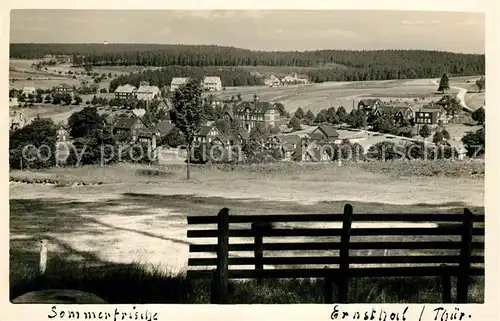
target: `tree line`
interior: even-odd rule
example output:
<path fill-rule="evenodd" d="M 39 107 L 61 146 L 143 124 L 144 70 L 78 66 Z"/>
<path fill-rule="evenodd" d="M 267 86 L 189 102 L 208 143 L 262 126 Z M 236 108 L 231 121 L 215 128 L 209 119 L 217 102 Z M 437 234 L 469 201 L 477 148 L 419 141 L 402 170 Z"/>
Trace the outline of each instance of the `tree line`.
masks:
<path fill-rule="evenodd" d="M 452 76 L 467 76 L 485 73 L 485 54 L 463 54 L 439 51 L 413 50 L 366 50 L 362 51 L 346 50 L 288 51 L 255 51 L 231 47 L 195 45 L 117 44 L 18 44 L 10 44 L 10 58 L 38 59 L 48 55 L 72 55 L 74 65 L 81 66 L 89 65 L 98 66 L 123 65 L 156 66 L 165 67 L 169 66 L 200 67 L 266 66 L 313 67 L 307 73 L 312 82 L 337 81 L 351 81 L 426 78 L 440 77 L 445 71 Z"/>

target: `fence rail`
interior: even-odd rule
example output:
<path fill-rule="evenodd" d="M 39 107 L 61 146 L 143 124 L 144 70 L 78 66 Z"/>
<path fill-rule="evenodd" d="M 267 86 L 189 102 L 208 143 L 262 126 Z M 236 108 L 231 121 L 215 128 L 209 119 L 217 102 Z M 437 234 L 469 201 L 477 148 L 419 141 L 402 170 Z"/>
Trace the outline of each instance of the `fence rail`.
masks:
<path fill-rule="evenodd" d="M 342 214 L 240 215 L 229 215 L 229 209 L 223 207 L 217 216 L 189 216 L 187 236 L 193 239 L 212 239 L 217 241 L 211 244 L 192 244 L 189 248 L 190 253 L 216 253 L 216 258 L 189 258 L 188 266 L 194 268 L 205 267 L 209 270 L 190 269 L 187 276 L 191 278 L 212 278 L 212 303 L 227 303 L 227 287 L 229 279 L 300 278 L 325 278 L 325 303 L 333 302 L 333 282 L 338 286 L 337 302 L 347 302 L 349 278 L 360 277 L 409 277 L 430 276 L 439 277 L 442 287 L 442 302 L 451 302 L 451 277 L 457 277 L 457 303 L 467 303 L 469 276 L 484 276 L 484 215 L 475 215 L 465 208 L 463 214 L 353 214 L 353 207 L 347 203 Z M 353 227 L 353 222 L 389 223 L 434 223 L 427 227 Z M 307 228 L 303 227 L 287 228 L 275 226 L 276 224 L 293 222 L 310 223 L 340 222 L 340 228 Z M 270 242 L 268 238 L 286 239 L 291 237 L 328 238 L 324 243 L 309 239 L 302 242 L 295 240 L 291 242 Z M 328 251 L 327 255 L 320 256 L 316 255 L 298 256 L 299 251 Z M 253 252 L 253 257 L 230 257 L 230 252 Z M 250 243 L 229 243 L 231 237 L 252 239 Z M 406 255 L 387 255 L 389 250 L 406 250 Z M 196 229 L 192 226 L 204 225 L 217 224 L 215 229 Z M 229 266 L 253 266 L 253 269 L 233 269 Z M 368 241 L 354 241 L 351 237 L 369 237 Z M 234 223 L 251 225 L 245 228 L 230 227 Z M 396 237 L 396 241 L 378 240 L 385 237 Z M 286 256 L 275 256 L 281 252 L 294 252 Z M 383 249 L 384 255 L 372 254 Z M 407 266 L 382 266 L 390 264 Z M 438 238 L 430 241 L 425 238 Z M 323 267 L 309 268 L 314 265 Z"/>

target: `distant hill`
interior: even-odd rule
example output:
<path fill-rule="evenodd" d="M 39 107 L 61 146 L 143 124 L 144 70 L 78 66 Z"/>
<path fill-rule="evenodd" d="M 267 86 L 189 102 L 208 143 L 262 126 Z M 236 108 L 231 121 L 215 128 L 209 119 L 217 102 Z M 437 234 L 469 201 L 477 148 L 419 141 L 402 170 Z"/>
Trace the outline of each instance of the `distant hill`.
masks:
<path fill-rule="evenodd" d="M 224 67 L 242 66 L 255 67 L 263 66 L 282 67 L 308 67 L 307 74 L 313 83 L 336 80 L 345 80 L 349 81 L 368 80 L 405 79 L 439 77 L 445 72 L 454 76 L 467 76 L 485 73 L 485 54 L 463 54 L 439 51 L 411 50 L 368 50 L 364 51 L 342 50 L 286 51 L 255 51 L 241 48 L 207 45 L 172 45 L 150 44 L 27 44 L 10 44 L 10 57 L 21 59 L 39 59 L 47 55 L 72 55 L 74 65 L 90 64 L 96 66 L 121 65 L 157 66 Z"/>

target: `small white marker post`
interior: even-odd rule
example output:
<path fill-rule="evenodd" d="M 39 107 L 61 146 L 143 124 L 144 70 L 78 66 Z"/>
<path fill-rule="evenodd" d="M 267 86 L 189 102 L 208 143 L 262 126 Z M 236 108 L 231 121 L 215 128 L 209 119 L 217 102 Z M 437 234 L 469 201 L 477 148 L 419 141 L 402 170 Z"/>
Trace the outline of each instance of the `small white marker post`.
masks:
<path fill-rule="evenodd" d="M 46 239 L 42 239 L 40 242 L 40 252 L 39 271 L 40 275 L 42 275 L 45 273 L 47 265 L 47 255 L 48 251 L 47 246 L 48 242 Z"/>

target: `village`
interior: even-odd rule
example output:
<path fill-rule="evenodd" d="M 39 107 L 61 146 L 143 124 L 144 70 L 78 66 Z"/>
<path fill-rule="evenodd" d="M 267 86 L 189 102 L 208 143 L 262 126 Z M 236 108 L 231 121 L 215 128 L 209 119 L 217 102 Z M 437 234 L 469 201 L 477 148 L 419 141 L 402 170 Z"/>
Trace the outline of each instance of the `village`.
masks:
<path fill-rule="evenodd" d="M 425 141 L 426 137 L 436 136 L 427 144 L 451 146 L 459 160 L 463 160 L 467 151 L 458 137 L 451 138 L 445 127 L 459 111 L 460 105 L 453 110 L 451 104 L 458 104 L 452 95 L 444 95 L 439 100 L 421 104 L 379 99 L 361 99 L 353 102 L 354 107 L 348 114 L 343 106 L 321 110 L 317 115 L 299 108 L 291 115 L 280 102 L 261 101 L 257 92 L 251 100 L 244 101 L 240 94 L 224 100 L 216 95 L 225 90 L 219 76 L 207 76 L 200 82 L 203 89 L 204 108 L 208 117 L 194 137 L 194 144 L 210 146 L 217 146 L 230 153 L 236 147 L 240 147 L 240 153 L 232 156 L 231 161 L 240 162 L 246 158 L 241 148 L 249 138 L 253 130 L 264 130 L 267 134 L 260 138 L 260 160 L 271 159 L 285 161 L 301 161 L 313 162 L 333 160 L 334 156 L 325 146 L 352 144 L 364 154 L 375 144 L 388 140 L 401 144 Z M 170 97 L 190 79 L 174 77 L 169 85 L 160 88 L 143 81 L 138 87 L 128 84 L 118 86 L 113 93 L 95 94 L 86 103 L 86 107 L 95 108 L 103 120 L 103 124 L 124 144 L 147 144 L 152 152 L 153 163 L 166 164 L 175 161 L 171 156 L 175 155 L 178 161 L 184 161 L 186 151 L 178 150 L 173 154 L 171 150 L 180 147 L 179 142 L 172 144 L 172 135 L 181 135 L 170 119 L 169 112 L 172 107 Z M 10 128 L 13 132 L 30 123 L 17 101 L 22 100 L 25 106 L 41 101 L 58 102 L 68 105 L 68 111 L 84 102 L 76 88 L 64 82 L 50 90 L 41 90 L 31 87 L 25 87 L 10 98 L 11 107 Z M 307 84 L 307 79 L 299 78 L 296 73 L 280 79 L 272 74 L 265 82 L 268 87 Z M 66 119 L 57 123 L 57 145 L 67 145 L 73 142 Z M 380 124 L 382 119 L 386 121 L 385 125 Z M 58 155 L 64 159 L 65 153 Z M 205 158 L 204 162 L 213 160 Z"/>

